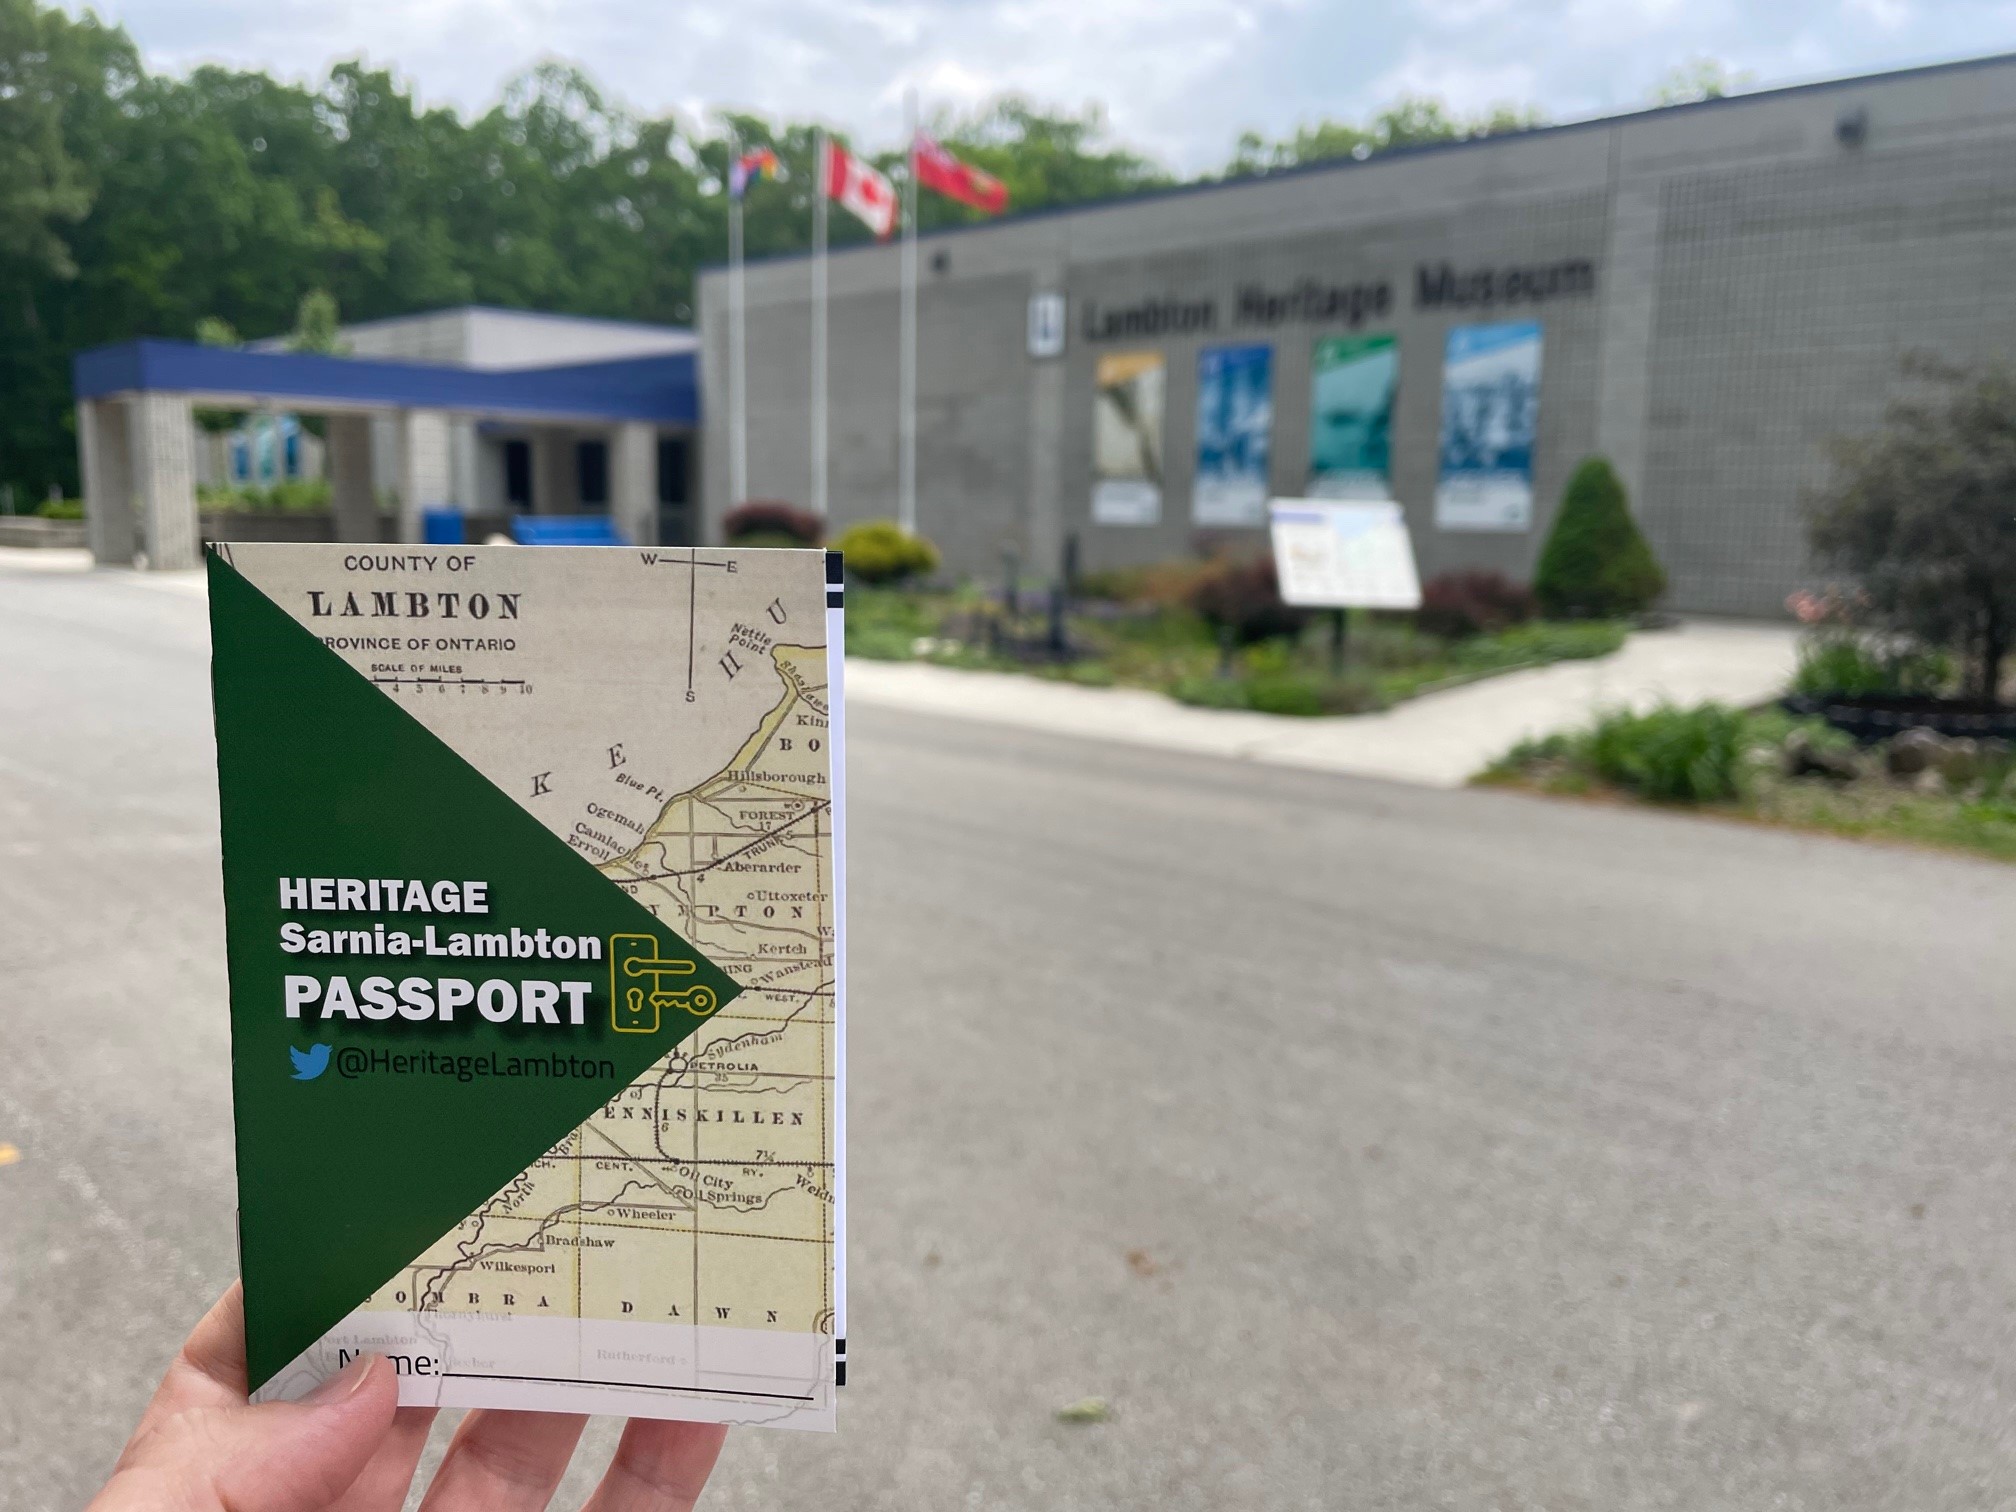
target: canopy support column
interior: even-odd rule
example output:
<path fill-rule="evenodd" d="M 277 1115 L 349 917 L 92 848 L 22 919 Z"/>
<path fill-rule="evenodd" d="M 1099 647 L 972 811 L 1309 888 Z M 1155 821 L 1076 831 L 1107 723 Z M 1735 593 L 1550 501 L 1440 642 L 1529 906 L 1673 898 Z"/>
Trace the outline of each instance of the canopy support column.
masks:
<path fill-rule="evenodd" d="M 655 426 L 644 422 L 627 422 L 615 427 L 610 439 L 610 510 L 613 524 L 624 540 L 636 546 L 656 545 L 657 477 L 657 434 Z"/>
<path fill-rule="evenodd" d="M 191 402 L 186 394 L 148 391 L 137 394 L 127 405 L 128 444 L 145 564 L 152 570 L 190 570 L 201 565 L 201 535 L 194 481 L 194 422 Z"/>
<path fill-rule="evenodd" d="M 83 400 L 77 404 L 77 438 L 88 539 L 95 563 L 102 567 L 133 567 L 139 546 L 126 407 L 122 401 L 110 399 Z"/>

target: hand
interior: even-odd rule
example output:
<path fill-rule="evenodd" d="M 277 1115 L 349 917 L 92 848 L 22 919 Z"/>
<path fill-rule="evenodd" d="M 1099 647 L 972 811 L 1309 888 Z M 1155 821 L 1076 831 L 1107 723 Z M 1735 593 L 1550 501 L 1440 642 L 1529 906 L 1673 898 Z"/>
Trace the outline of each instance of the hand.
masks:
<path fill-rule="evenodd" d="M 300 1402 L 248 1405 L 241 1288 L 235 1283 L 195 1328 L 166 1374 L 107 1483 L 86 1512 L 398 1512 L 407 1495 L 436 1410 L 397 1407 L 394 1367 L 380 1355 L 360 1357 Z M 422 1503 L 422 1512 L 538 1512 L 548 1506 L 586 1421 L 576 1415 L 473 1410 L 457 1431 Z M 611 1464 L 582 1512 L 689 1512 L 703 1489 L 727 1431 L 720 1426 L 638 1419 L 628 1423 Z"/>

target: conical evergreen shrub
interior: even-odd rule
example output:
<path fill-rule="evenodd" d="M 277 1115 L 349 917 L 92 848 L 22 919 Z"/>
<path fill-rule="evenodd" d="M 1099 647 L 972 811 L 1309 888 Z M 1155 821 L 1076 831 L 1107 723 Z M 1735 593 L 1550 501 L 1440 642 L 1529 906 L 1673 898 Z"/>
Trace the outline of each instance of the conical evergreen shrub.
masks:
<path fill-rule="evenodd" d="M 1606 458 L 1592 456 L 1582 461 L 1570 479 L 1537 566 L 1533 589 L 1547 615 L 1558 618 L 1611 618 L 1637 614 L 1650 607 L 1665 590 L 1666 576 L 1630 513 L 1624 487 Z"/>

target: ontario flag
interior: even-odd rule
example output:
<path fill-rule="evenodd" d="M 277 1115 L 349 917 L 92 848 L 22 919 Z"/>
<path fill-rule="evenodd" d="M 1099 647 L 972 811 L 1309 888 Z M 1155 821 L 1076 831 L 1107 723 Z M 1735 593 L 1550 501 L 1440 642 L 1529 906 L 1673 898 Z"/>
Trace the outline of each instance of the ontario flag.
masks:
<path fill-rule="evenodd" d="M 1001 213 L 1008 205 L 1008 190 L 1002 182 L 984 171 L 959 159 L 926 134 L 919 132 L 914 139 L 913 157 L 918 184 L 989 214 Z"/>
<path fill-rule="evenodd" d="M 895 227 L 898 210 L 897 195 L 889 179 L 865 160 L 853 154 L 836 142 L 829 142 L 827 148 L 826 178 L 827 194 L 866 224 L 878 238 L 886 238 Z"/>

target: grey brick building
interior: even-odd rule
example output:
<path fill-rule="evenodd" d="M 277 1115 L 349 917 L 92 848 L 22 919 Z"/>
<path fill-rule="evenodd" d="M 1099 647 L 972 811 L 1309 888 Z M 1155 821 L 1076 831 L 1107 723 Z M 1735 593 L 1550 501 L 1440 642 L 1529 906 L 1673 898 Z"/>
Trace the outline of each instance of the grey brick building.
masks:
<path fill-rule="evenodd" d="M 957 572 L 994 575 L 1006 550 L 1046 577 L 1073 536 L 1087 568 L 1166 559 L 1192 550 L 1199 350 L 1231 343 L 1272 347 L 1271 493 L 1297 496 L 1308 486 L 1312 348 L 1323 336 L 1388 332 L 1398 339 L 1399 375 L 1390 424 L 1390 490 L 1405 507 L 1424 574 L 1472 564 L 1528 574 L 1570 469 L 1599 451 L 1617 464 L 1682 610 L 1770 615 L 1806 574 L 1797 500 L 1826 471 L 1826 440 L 1876 423 L 1912 350 L 1961 359 L 2016 356 L 2016 56 L 1753 94 L 1022 217 L 921 239 L 919 302 L 919 524 Z M 1522 530 L 1439 529 L 1435 510 L 1445 334 L 1455 325 L 1537 319 L 1543 328 L 1531 523 Z M 898 251 L 887 245 L 831 256 L 831 501 L 836 524 L 894 513 L 897 479 Z M 750 495 L 805 502 L 809 491 L 809 261 L 790 257 L 747 269 Z M 1094 373 L 1102 353 L 1159 351 L 1166 370 L 1161 516 L 1155 524 L 1098 524 L 1092 512 Z M 719 268 L 702 277 L 703 511 L 711 523 L 729 503 L 727 279 Z M 1058 356 L 1031 355 L 1032 299 L 1063 295 L 1066 339 Z"/>

